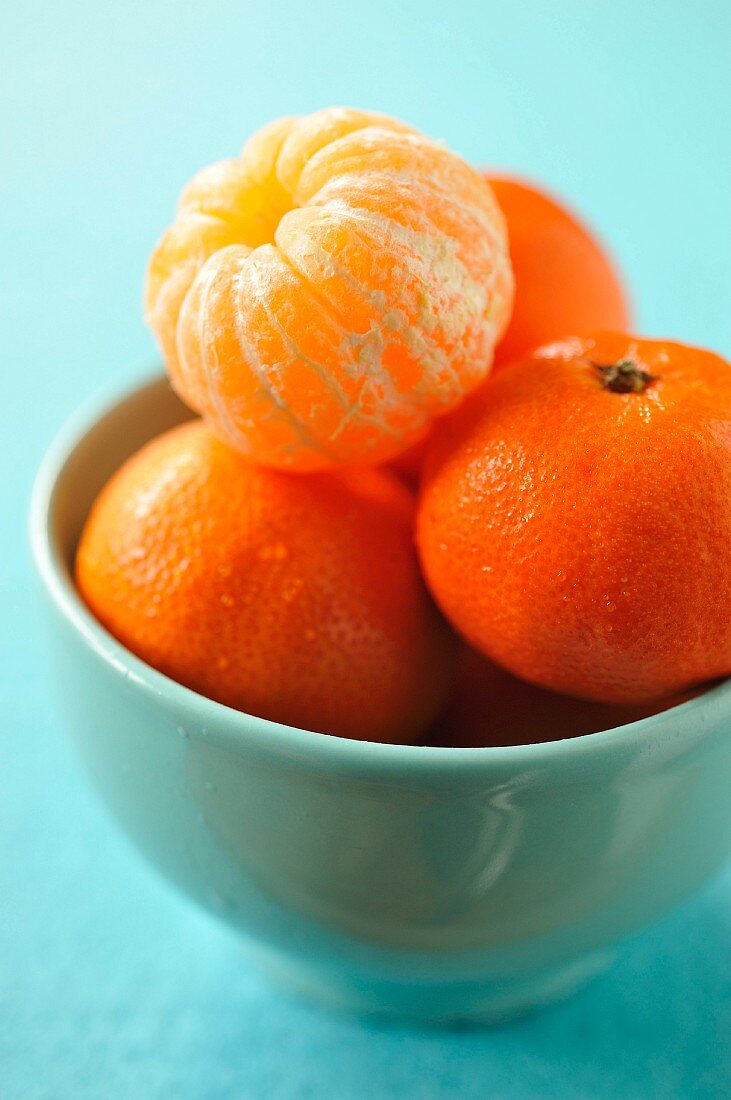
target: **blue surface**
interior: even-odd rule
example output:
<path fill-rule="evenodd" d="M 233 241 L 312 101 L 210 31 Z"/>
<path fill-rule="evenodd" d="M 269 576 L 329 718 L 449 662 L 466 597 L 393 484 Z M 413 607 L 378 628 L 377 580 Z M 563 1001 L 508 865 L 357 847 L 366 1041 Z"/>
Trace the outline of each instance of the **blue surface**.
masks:
<path fill-rule="evenodd" d="M 0 765 L 0 1097 L 57 1100 L 240 1097 L 252 1098 L 511 1097 L 721 1098 L 731 1090 L 731 875 L 679 914 L 625 946 L 614 970 L 573 1001 L 536 1019 L 496 1031 L 428 1032 L 334 1018 L 284 997 L 252 971 L 234 939 L 165 890 L 128 849 L 89 794 L 61 737 L 40 654 L 23 520 L 34 466 L 56 425 L 89 393 L 112 380 L 140 374 L 155 352 L 140 319 L 140 284 L 147 253 L 171 212 L 173 197 L 194 169 L 237 148 L 252 129 L 275 115 L 340 102 L 385 109 L 441 137 L 473 160 L 538 176 L 573 200 L 605 235 L 630 274 L 642 329 L 731 352 L 731 157 L 730 10 L 725 3 L 550 2 L 446 4 L 443 18 L 422 3 L 221 3 L 4 4 L 0 15 L 0 313 L 3 323 L 2 625 Z"/>

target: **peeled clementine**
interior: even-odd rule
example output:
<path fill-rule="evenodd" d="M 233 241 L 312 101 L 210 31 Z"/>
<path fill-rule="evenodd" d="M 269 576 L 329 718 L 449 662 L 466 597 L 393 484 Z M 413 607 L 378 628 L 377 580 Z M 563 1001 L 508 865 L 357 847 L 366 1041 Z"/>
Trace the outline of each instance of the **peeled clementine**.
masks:
<path fill-rule="evenodd" d="M 134 653 L 165 674 L 212 699 L 268 719 L 360 740 L 414 741 L 434 717 L 447 692 L 451 670 L 451 640 L 422 583 L 413 546 L 413 498 L 395 476 L 375 469 L 295 477 L 252 466 L 197 421 L 163 434 L 130 459 L 105 487 L 89 515 L 78 549 L 75 574 L 84 599 L 103 625 Z"/>
<path fill-rule="evenodd" d="M 630 310 L 621 277 L 607 252 L 572 211 L 534 186 L 515 179 L 487 174 L 487 178 L 506 218 L 510 253 L 515 279 L 515 295 L 512 316 L 496 352 L 496 365 L 508 362 L 547 342 L 572 334 L 605 329 L 627 330 L 631 325 Z"/>
<path fill-rule="evenodd" d="M 281 119 L 252 136 L 239 157 L 212 165 L 194 178 L 181 197 L 176 218 L 155 249 L 147 271 L 146 316 L 158 338 L 173 385 L 185 401 L 206 418 L 219 436 L 259 464 L 302 472 L 362 462 L 384 462 L 423 437 L 434 418 L 456 407 L 488 375 L 496 342 L 508 322 L 512 299 L 512 278 L 503 216 L 484 177 L 444 147 L 385 115 L 334 108 L 303 117 Z"/>
<path fill-rule="evenodd" d="M 474 646 L 518 676 L 552 690 L 612 703 L 645 703 L 731 672 L 731 365 L 714 354 L 678 344 L 604 333 L 561 341 L 497 372 L 485 387 L 434 434 L 423 473 L 417 538 L 428 583 L 445 613 Z"/>

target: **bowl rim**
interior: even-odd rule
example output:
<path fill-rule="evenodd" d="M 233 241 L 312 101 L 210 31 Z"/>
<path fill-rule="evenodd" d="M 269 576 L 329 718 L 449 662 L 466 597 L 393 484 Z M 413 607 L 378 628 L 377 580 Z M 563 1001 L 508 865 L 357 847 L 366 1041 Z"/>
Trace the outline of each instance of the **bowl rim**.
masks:
<path fill-rule="evenodd" d="M 58 491 L 73 455 L 90 431 L 127 401 L 153 391 L 166 381 L 159 368 L 131 381 L 109 387 L 83 402 L 61 427 L 43 456 L 33 485 L 29 515 L 29 536 L 34 563 L 45 590 L 58 611 L 93 653 L 115 673 L 158 702 L 192 715 L 211 743 L 218 739 L 237 750 L 251 747 L 252 739 L 264 750 L 302 759 L 323 754 L 335 763 L 388 771 L 405 768 L 424 773 L 502 766 L 534 767 L 555 762 L 557 758 L 572 759 L 642 747 L 642 743 L 668 721 L 669 716 L 689 717 L 710 705 L 731 706 L 731 676 L 692 699 L 653 715 L 601 731 L 543 742 L 518 745 L 465 747 L 394 744 L 353 739 L 295 727 L 239 711 L 197 693 L 153 668 L 121 644 L 98 622 L 79 596 L 66 560 L 53 539 L 51 519 Z"/>

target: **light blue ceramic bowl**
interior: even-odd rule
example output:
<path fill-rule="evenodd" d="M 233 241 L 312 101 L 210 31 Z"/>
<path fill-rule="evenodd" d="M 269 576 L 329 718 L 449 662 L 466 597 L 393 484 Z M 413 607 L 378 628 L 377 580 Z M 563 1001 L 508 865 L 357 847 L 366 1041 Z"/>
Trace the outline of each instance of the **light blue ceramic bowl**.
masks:
<path fill-rule="evenodd" d="M 562 997 L 603 968 L 616 943 L 688 897 L 722 866 L 731 852 L 731 682 L 655 717 L 606 732 L 528 747 L 461 749 L 391 746 L 349 741 L 267 722 L 226 708 L 183 688 L 136 659 L 99 625 L 80 602 L 69 574 L 74 548 L 90 504 L 112 471 L 146 440 L 189 415 L 161 379 L 83 411 L 53 444 L 38 476 L 32 508 L 32 542 L 51 621 L 50 663 L 70 730 L 96 788 L 134 843 L 171 882 L 243 933 L 259 960 L 288 983 L 327 1001 L 352 1008 L 432 1020 L 505 1018 Z"/>

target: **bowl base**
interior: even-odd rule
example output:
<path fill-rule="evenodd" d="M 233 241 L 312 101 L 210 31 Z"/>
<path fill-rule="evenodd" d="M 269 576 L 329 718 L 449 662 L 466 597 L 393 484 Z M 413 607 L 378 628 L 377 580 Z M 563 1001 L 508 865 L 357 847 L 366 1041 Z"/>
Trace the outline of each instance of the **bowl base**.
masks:
<path fill-rule="evenodd" d="M 326 971 L 253 947 L 253 955 L 256 961 L 276 983 L 299 995 L 329 1008 L 359 1015 L 375 1015 L 435 1025 L 452 1025 L 462 1023 L 481 1025 L 499 1025 L 538 1011 L 568 998 L 611 965 L 614 953 L 605 951 L 593 953 L 549 969 L 483 981 L 436 982 L 367 980 L 341 971 Z"/>

